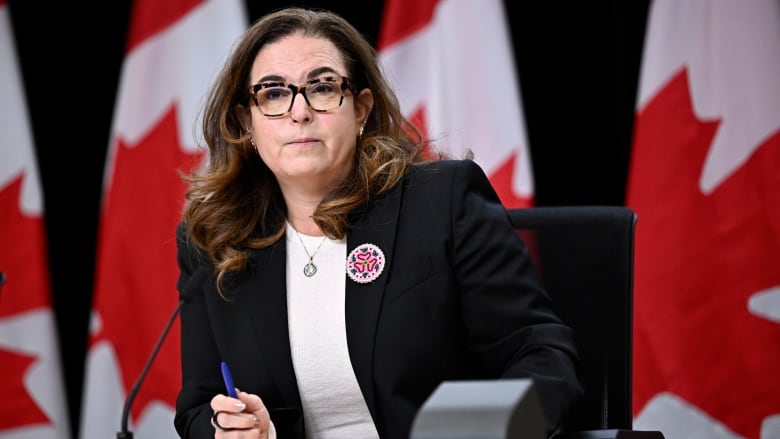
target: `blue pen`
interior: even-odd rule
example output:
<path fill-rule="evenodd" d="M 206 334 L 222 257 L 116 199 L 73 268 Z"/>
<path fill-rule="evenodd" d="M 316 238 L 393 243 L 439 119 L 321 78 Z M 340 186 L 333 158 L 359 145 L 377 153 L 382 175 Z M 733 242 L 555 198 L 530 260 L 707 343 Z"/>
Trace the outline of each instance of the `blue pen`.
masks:
<path fill-rule="evenodd" d="M 226 362 L 222 361 L 221 364 L 221 370 L 223 378 L 226 388 L 228 396 L 235 398 L 237 398 L 237 394 L 235 388 L 234 382 L 231 374 Z"/>

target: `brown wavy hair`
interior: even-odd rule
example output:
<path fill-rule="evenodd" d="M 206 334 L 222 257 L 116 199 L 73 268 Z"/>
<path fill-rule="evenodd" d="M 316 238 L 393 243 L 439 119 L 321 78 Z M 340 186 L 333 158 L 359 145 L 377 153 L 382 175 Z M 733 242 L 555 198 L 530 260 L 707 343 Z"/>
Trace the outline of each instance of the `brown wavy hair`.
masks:
<path fill-rule="evenodd" d="M 257 54 L 264 46 L 289 35 L 298 33 L 308 37 L 323 38 L 332 42 L 342 55 L 350 78 L 358 91 L 367 88 L 373 92 L 374 104 L 357 144 L 352 172 L 340 186 L 331 190 L 315 210 L 313 219 L 326 235 L 333 239 L 343 239 L 349 226 L 348 215 L 365 205 L 369 199 L 385 192 L 399 182 L 409 164 L 422 160 L 424 140 L 420 132 L 402 114 L 396 95 L 383 75 L 375 49 L 359 31 L 343 18 L 329 11 L 291 7 L 277 10 L 259 19 L 243 34 L 219 73 L 207 98 L 202 120 L 203 139 L 208 147 L 208 157 L 203 169 L 197 169 L 182 177 L 188 185 L 186 192 L 187 205 L 184 214 L 190 238 L 211 260 L 217 271 L 218 286 L 222 285 L 225 275 L 243 270 L 247 265 L 251 250 L 270 246 L 284 235 L 287 211 L 277 181 L 250 143 L 250 137 L 243 128 L 236 108 L 249 108 L 250 69 Z"/>

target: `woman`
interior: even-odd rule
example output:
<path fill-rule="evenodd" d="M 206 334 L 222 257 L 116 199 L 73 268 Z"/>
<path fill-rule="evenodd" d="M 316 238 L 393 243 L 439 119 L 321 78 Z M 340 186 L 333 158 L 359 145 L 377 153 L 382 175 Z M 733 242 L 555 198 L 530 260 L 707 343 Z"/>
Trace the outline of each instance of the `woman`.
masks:
<path fill-rule="evenodd" d="M 205 109 L 203 128 L 210 155 L 206 168 L 187 177 L 189 202 L 178 231 L 179 289 L 188 302 L 181 312 L 183 386 L 177 399 L 176 428 L 181 437 L 408 438 L 416 411 L 443 380 L 531 377 L 535 382 L 551 434 L 581 392 L 576 369 L 577 357 L 570 329 L 561 323 L 539 284 L 527 253 L 483 171 L 470 160 L 422 161 L 422 139 L 401 113 L 395 96 L 380 70 L 374 49 L 353 26 L 335 14 L 289 7 L 261 18 L 242 36 L 215 83 Z M 239 393 L 229 397 L 219 368 L 222 360 L 228 364 Z"/>

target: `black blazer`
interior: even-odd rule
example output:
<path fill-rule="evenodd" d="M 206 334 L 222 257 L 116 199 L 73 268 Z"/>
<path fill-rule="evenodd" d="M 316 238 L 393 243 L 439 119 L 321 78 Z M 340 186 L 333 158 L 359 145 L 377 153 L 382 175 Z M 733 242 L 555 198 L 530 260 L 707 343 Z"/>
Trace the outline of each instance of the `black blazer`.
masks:
<path fill-rule="evenodd" d="M 533 377 L 551 433 L 582 391 L 577 375 L 578 360 L 571 329 L 560 322 L 548 297 L 541 288 L 527 250 L 510 223 L 505 210 L 481 168 L 470 160 L 453 160 L 413 166 L 398 186 L 353 216 L 347 239 L 347 252 L 368 241 L 377 245 L 386 255 L 386 268 L 373 283 L 358 284 L 347 277 L 345 307 L 348 349 L 355 374 L 380 436 L 384 439 L 408 439 L 416 411 L 443 380 Z M 217 295 L 210 265 L 207 280 L 181 312 L 182 387 L 177 400 L 175 426 L 182 438 L 214 438 L 209 402 L 216 393 L 226 393 L 218 365 L 222 359 L 229 362 L 237 388 L 260 396 L 268 408 L 281 439 L 304 438 L 301 405 L 292 364 L 288 333 L 285 280 L 285 238 L 270 247 L 252 253 L 250 269 L 230 282 L 226 292 L 233 298 L 229 303 Z M 189 241 L 182 223 L 177 231 L 180 272 L 178 287 L 182 291 L 206 259 Z"/>

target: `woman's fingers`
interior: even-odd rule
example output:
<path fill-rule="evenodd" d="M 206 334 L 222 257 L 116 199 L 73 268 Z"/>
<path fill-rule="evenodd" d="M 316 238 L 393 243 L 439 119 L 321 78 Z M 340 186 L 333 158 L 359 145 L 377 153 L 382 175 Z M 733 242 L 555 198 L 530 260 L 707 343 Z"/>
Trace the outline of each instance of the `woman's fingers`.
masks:
<path fill-rule="evenodd" d="M 210 404 L 213 411 L 211 422 L 217 432 L 216 437 L 222 437 L 224 432 L 247 432 L 252 431 L 259 432 L 261 437 L 265 437 L 270 428 L 270 418 L 267 410 L 259 396 L 239 391 L 237 399 L 221 394 L 213 397 Z"/>
<path fill-rule="evenodd" d="M 246 403 L 238 398 L 234 398 L 224 395 L 220 394 L 213 397 L 210 404 L 213 411 L 237 412 L 242 412 L 246 410 Z"/>
<path fill-rule="evenodd" d="M 237 394 L 238 398 L 241 402 L 245 403 L 247 411 L 255 411 L 266 408 L 261 398 L 257 395 L 238 390 Z"/>
<path fill-rule="evenodd" d="M 262 429 L 261 424 L 257 416 L 250 413 L 237 413 L 231 412 L 215 411 L 211 419 L 211 423 L 214 428 L 222 432 L 241 430 L 243 431 L 255 429 Z"/>
<path fill-rule="evenodd" d="M 270 416 L 266 407 L 262 400 L 258 395 L 247 393 L 242 391 L 238 391 L 238 396 L 240 400 L 246 404 L 245 412 L 251 414 L 255 417 L 257 424 L 262 432 L 267 433 L 270 428 Z"/>

